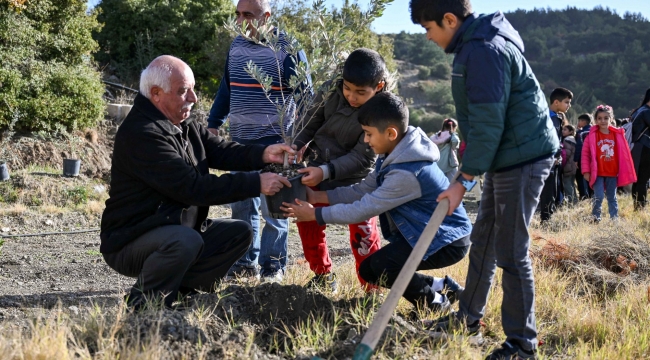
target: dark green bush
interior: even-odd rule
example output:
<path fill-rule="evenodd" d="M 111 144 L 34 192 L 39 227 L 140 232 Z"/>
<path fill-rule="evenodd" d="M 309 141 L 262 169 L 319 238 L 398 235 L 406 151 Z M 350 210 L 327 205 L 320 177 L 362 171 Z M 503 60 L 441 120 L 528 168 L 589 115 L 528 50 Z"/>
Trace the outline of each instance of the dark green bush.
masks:
<path fill-rule="evenodd" d="M 420 80 L 424 80 L 428 79 L 431 75 L 431 69 L 427 67 L 421 67 L 418 72 L 418 77 Z"/>
<path fill-rule="evenodd" d="M 430 76 L 434 78 L 441 79 L 449 79 L 451 74 L 451 70 L 449 64 L 448 66 L 447 62 L 443 62 L 435 65 L 431 67 L 430 72 Z"/>
<path fill-rule="evenodd" d="M 228 0 L 102 0 L 96 8 L 98 20 L 103 24 L 103 30 L 93 33 L 100 46 L 100 50 L 94 57 L 103 65 L 110 65 L 115 71 L 122 81 L 131 85 L 137 84 L 140 72 L 157 56 L 165 54 L 176 56 L 188 63 L 193 70 L 198 89 L 211 94 L 215 94 L 224 70 L 226 56 L 232 39 L 222 27 L 225 19 L 234 13 L 235 8 L 232 1 Z"/>
<path fill-rule="evenodd" d="M 7 128 L 14 116 L 20 115 L 14 129 L 21 131 L 50 131 L 65 130 L 69 131 L 94 125 L 103 116 L 104 106 L 102 95 L 104 90 L 98 73 L 94 68 L 90 55 L 98 47 L 90 33 L 99 28 L 95 15 L 86 15 L 86 2 L 82 0 L 52 1 L 48 0 L 34 0 L 26 2 L 0 0 L 0 77 L 0 129 Z"/>

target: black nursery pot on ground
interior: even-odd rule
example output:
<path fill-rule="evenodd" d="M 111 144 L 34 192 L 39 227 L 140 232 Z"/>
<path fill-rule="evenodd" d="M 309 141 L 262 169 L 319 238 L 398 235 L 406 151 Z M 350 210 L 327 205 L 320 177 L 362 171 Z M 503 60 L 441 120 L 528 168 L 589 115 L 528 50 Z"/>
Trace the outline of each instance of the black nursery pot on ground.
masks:
<path fill-rule="evenodd" d="M 304 167 L 300 165 L 294 165 L 289 169 L 282 169 L 282 165 L 270 165 L 261 171 L 264 172 L 272 172 L 277 173 L 288 178 L 292 186 L 290 188 L 285 186 L 277 193 L 273 195 L 264 195 L 266 200 L 268 210 L 271 217 L 277 219 L 285 219 L 284 212 L 280 208 L 283 202 L 293 203 L 296 198 L 303 200 L 306 200 L 306 186 L 301 181 L 303 175 L 296 172 L 296 170 Z"/>
<path fill-rule="evenodd" d="M 77 159 L 63 159 L 63 175 L 67 177 L 74 177 L 79 175 L 80 167 L 81 160 Z"/>

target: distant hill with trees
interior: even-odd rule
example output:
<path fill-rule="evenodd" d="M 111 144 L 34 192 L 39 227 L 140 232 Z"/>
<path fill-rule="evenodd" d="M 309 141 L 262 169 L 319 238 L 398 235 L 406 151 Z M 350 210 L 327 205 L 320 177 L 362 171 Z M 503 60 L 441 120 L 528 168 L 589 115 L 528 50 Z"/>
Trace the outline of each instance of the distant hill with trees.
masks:
<path fill-rule="evenodd" d="M 526 49 L 524 54 L 547 95 L 557 86 L 567 87 L 574 92 L 574 106 L 569 115 L 575 123 L 578 113 L 592 111 L 600 102 L 613 106 L 617 117 L 626 117 L 631 109 L 637 106 L 650 83 L 650 22 L 639 14 L 627 13 L 622 16 L 607 8 L 598 7 L 592 10 L 583 10 L 570 7 L 563 10 L 538 9 L 529 11 L 523 10 L 506 13 L 506 17 L 519 32 L 524 41 Z M 418 76 L 421 81 L 430 83 L 443 78 L 449 81 L 447 71 L 450 58 L 432 42 L 427 41 L 425 34 L 400 34 L 385 35 L 393 39 L 395 59 L 412 63 L 421 69 Z M 439 112 L 434 110 L 438 114 L 448 113 L 449 106 Z"/>

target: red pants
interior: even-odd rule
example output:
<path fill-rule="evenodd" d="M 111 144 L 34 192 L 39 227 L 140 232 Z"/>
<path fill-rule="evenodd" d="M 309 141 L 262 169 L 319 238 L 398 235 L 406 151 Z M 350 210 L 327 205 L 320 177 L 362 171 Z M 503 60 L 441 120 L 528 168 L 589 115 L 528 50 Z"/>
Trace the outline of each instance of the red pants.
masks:
<path fill-rule="evenodd" d="M 298 222 L 297 225 L 302 244 L 305 257 L 309 263 L 312 271 L 317 274 L 325 274 L 331 272 L 332 265 L 327 246 L 325 230 L 326 226 L 321 226 L 315 221 Z M 353 255 L 355 259 L 357 276 L 361 284 L 368 290 L 376 286 L 368 284 L 359 276 L 358 270 L 361 263 L 369 256 L 379 249 L 381 240 L 377 228 L 377 218 L 374 217 L 370 219 L 356 224 L 349 224 L 350 240 Z M 319 207 L 326 206 L 325 204 L 314 204 L 314 207 Z"/>

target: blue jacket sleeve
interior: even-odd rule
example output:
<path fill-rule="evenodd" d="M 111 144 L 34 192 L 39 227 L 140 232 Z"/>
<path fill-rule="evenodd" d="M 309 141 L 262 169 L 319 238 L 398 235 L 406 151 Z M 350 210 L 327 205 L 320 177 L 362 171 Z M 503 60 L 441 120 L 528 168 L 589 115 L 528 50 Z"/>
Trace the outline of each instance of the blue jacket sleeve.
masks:
<path fill-rule="evenodd" d="M 226 64 L 223 78 L 222 78 L 219 89 L 212 106 L 207 120 L 208 124 L 208 128 L 218 128 L 224 124 L 230 111 L 230 83 L 228 67 L 229 55 L 226 59 Z"/>
<path fill-rule="evenodd" d="M 502 53 L 490 43 L 473 49 L 467 60 L 466 77 L 466 89 L 468 101 L 468 114 L 469 128 L 466 141 L 467 145 L 464 153 L 461 171 L 474 176 L 480 175 L 488 171 L 493 163 L 500 144 L 505 126 L 507 105 L 510 96 L 507 78 L 510 74 L 507 63 Z"/>

